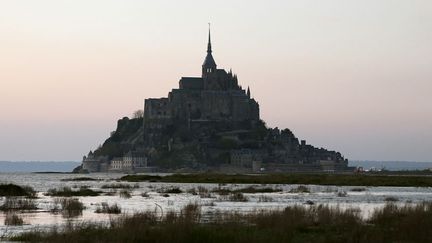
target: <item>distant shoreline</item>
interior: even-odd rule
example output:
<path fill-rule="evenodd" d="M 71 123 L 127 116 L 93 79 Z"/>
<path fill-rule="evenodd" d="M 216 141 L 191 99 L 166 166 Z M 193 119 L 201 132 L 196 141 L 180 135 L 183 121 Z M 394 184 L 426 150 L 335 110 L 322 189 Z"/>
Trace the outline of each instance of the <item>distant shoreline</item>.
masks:
<path fill-rule="evenodd" d="M 33 173 L 71 173 L 73 169 L 81 164 L 81 162 L 73 161 L 0 161 L 0 173 L 26 172 Z M 378 170 L 383 169 L 390 171 L 410 171 L 423 170 L 432 168 L 432 162 L 399 161 L 389 161 L 349 160 L 349 166 L 362 167 L 367 170 L 374 168 Z"/>

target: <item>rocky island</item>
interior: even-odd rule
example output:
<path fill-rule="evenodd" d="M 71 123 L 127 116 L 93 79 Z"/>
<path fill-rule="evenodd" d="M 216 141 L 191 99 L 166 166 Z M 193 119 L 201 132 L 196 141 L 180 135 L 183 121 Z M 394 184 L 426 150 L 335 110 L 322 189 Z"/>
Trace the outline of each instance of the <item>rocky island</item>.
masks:
<path fill-rule="evenodd" d="M 117 128 L 101 146 L 84 157 L 81 166 L 75 169 L 76 172 L 149 172 L 158 171 L 173 172 L 208 171 L 231 172 L 278 172 L 341 171 L 348 170 L 348 161 L 338 152 L 315 147 L 298 138 L 288 129 L 269 128 L 260 118 L 259 103 L 251 95 L 249 87 L 245 90 L 239 83 L 237 77 L 232 71 L 217 68 L 213 55 L 209 30 L 207 53 L 203 63 L 201 77 L 182 77 L 179 82 L 179 87 L 171 90 L 167 97 L 145 99 L 143 112 L 132 119 L 125 117 L 118 121 Z"/>

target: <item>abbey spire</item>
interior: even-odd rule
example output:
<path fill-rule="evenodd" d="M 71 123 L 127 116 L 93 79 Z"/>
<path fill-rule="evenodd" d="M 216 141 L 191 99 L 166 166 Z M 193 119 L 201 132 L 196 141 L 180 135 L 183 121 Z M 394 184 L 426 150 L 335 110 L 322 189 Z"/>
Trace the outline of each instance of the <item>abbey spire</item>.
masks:
<path fill-rule="evenodd" d="M 207 50 L 207 55 L 202 66 L 202 76 L 203 78 L 207 76 L 208 74 L 213 73 L 216 71 L 216 67 L 217 67 L 214 59 L 212 55 L 211 36 L 210 27 L 210 23 L 209 25 L 208 41 Z"/>
<path fill-rule="evenodd" d="M 208 40 L 207 53 L 210 54 L 212 53 L 211 43 L 211 39 L 210 24 L 209 27 Z"/>

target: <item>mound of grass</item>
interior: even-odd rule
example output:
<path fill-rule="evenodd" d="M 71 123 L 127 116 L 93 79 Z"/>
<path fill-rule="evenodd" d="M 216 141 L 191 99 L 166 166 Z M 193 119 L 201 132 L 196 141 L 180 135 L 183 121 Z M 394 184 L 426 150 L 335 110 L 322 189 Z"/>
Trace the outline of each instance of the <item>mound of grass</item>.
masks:
<path fill-rule="evenodd" d="M 1 197 L 18 196 L 23 196 L 30 197 L 34 198 L 36 196 L 36 192 L 35 191 L 32 187 L 26 186 L 21 186 L 13 184 L 0 184 L 0 195 Z"/>
<path fill-rule="evenodd" d="M 49 189 L 47 193 L 44 194 L 47 196 L 64 197 L 68 197 L 87 196 L 98 196 L 103 192 L 99 191 L 95 191 L 91 189 L 84 187 L 82 187 L 78 190 L 73 190 L 69 187 L 62 187 L 64 188 L 56 189 Z"/>
<path fill-rule="evenodd" d="M 118 207 L 118 204 L 108 205 L 108 203 L 102 201 L 101 206 L 98 206 L 95 212 L 96 213 L 114 214 L 119 214 L 121 213 L 121 209 L 119 205 Z"/>

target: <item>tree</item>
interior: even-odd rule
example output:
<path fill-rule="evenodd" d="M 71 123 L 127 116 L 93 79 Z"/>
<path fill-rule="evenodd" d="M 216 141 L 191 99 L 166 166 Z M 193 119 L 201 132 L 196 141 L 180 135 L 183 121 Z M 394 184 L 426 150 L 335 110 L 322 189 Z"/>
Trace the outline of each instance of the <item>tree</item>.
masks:
<path fill-rule="evenodd" d="M 133 118 L 143 118 L 144 116 L 144 112 L 141 108 L 140 110 L 136 110 L 133 114 Z"/>

